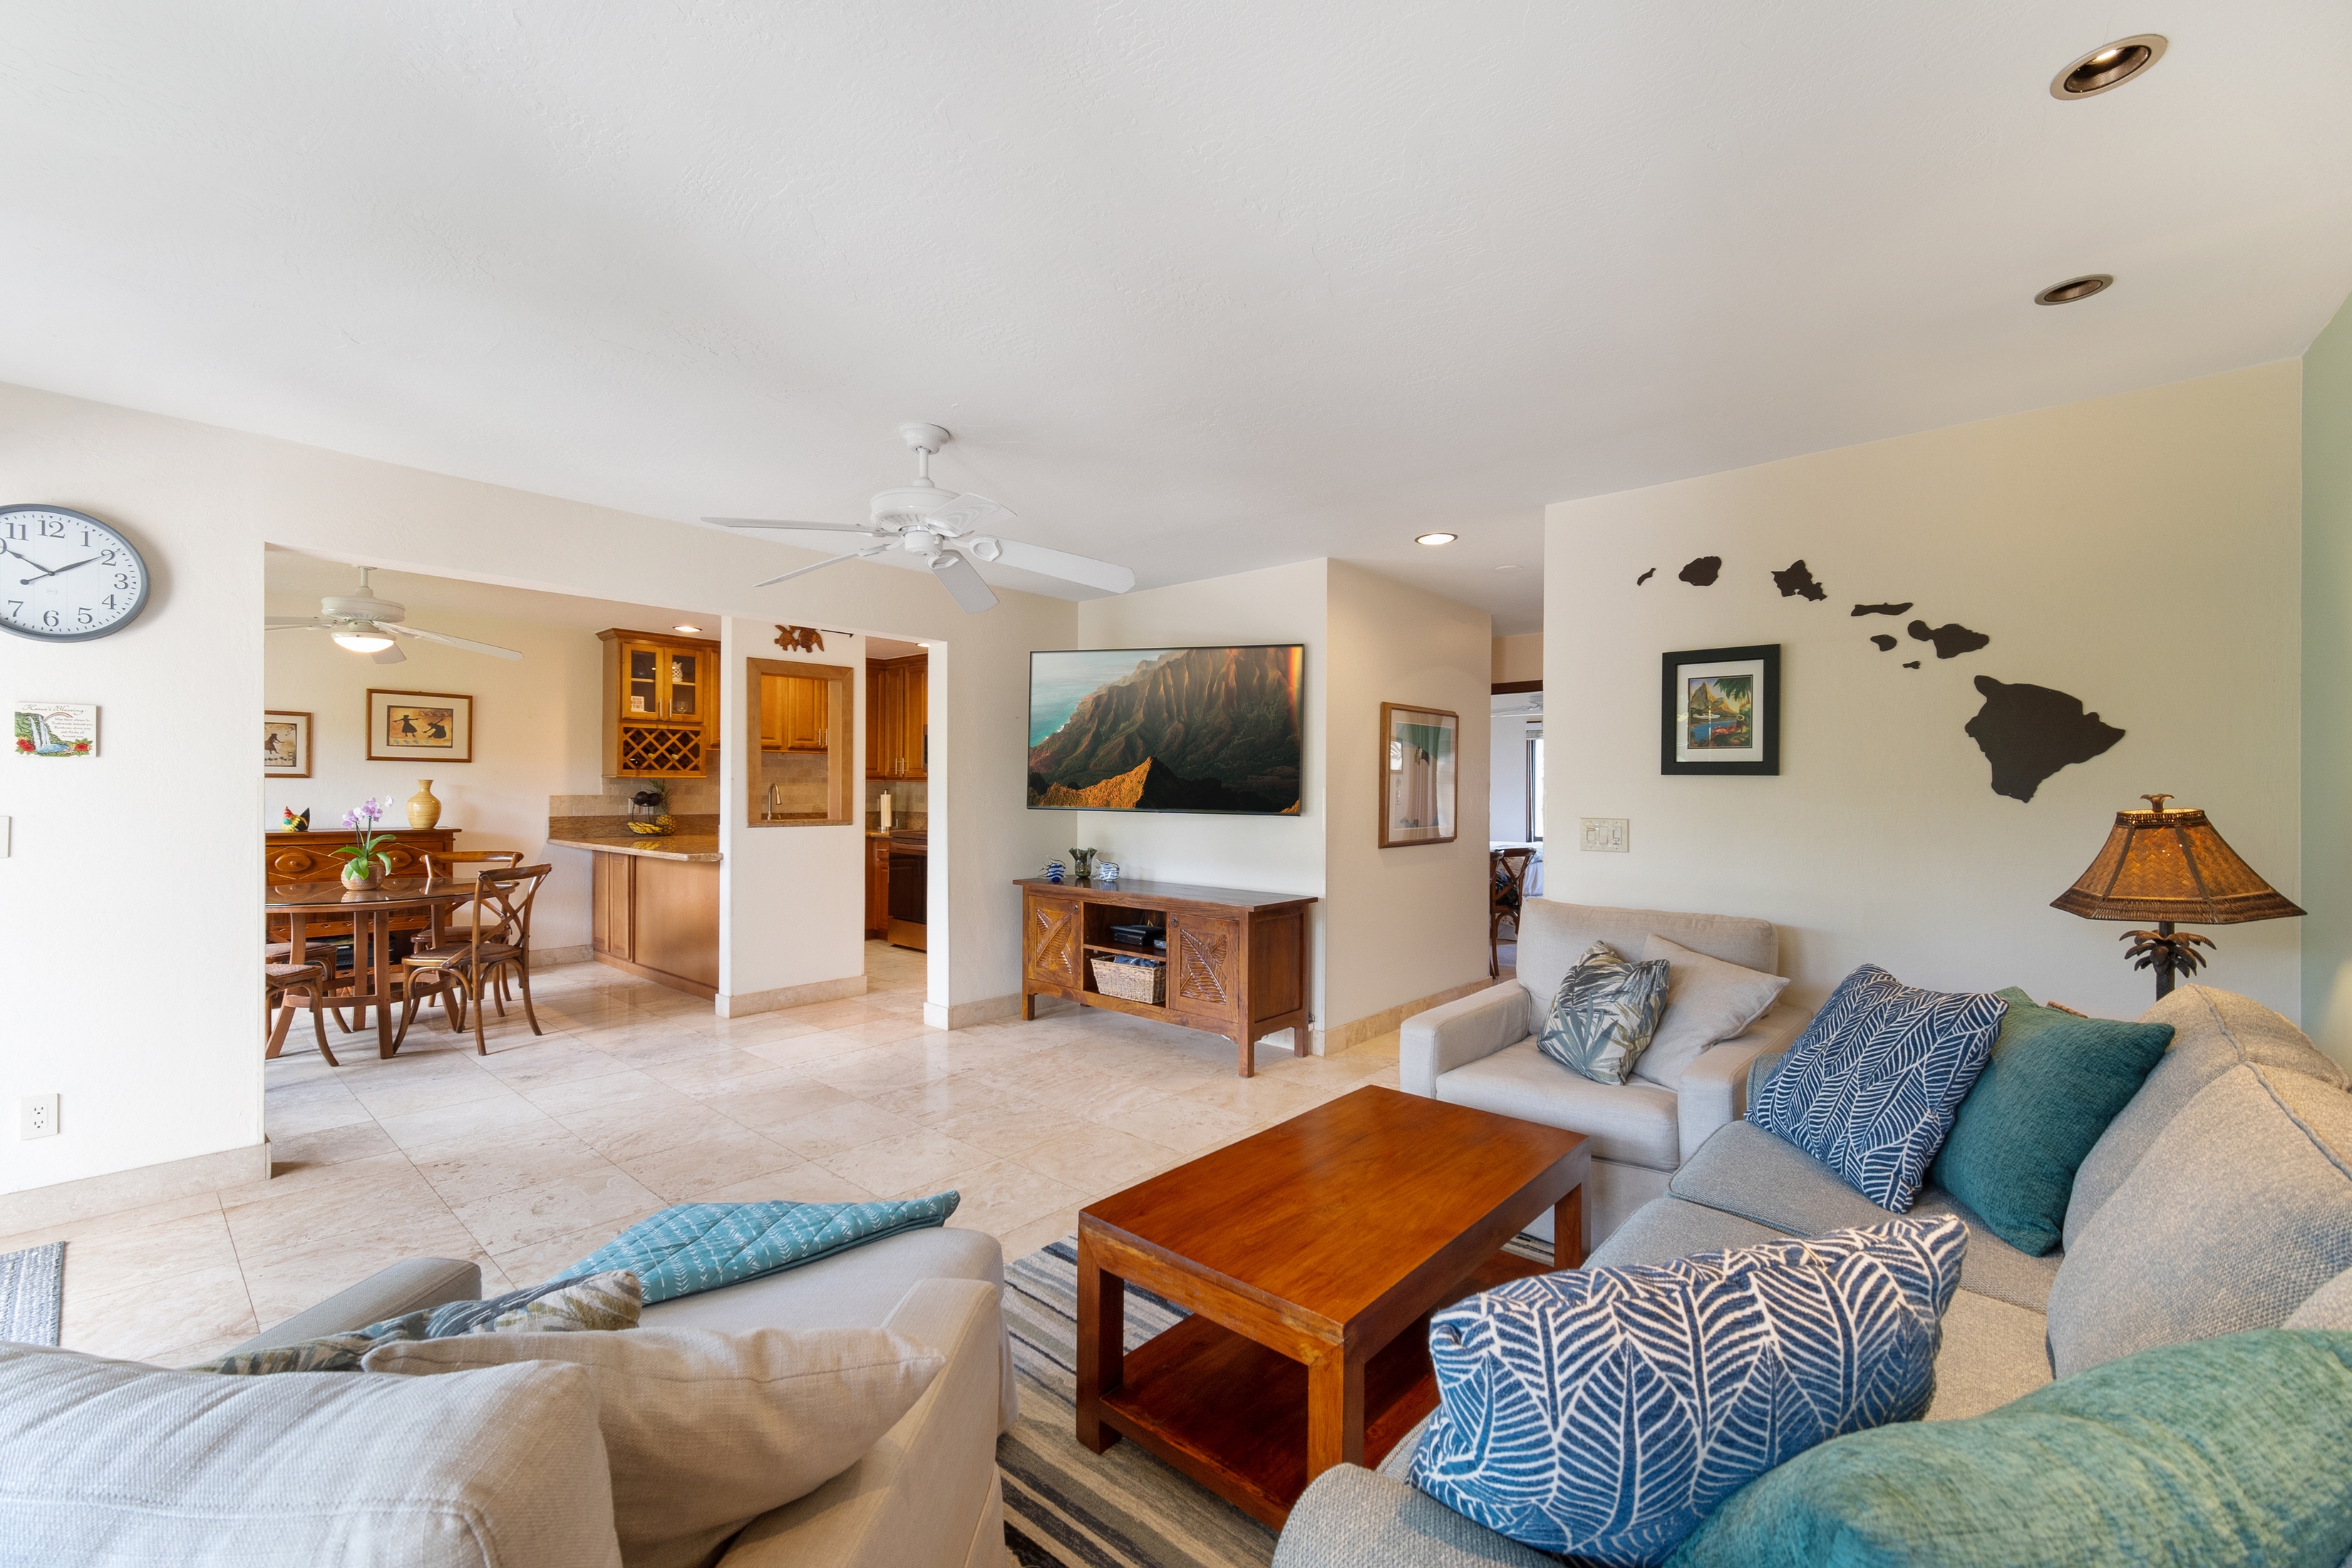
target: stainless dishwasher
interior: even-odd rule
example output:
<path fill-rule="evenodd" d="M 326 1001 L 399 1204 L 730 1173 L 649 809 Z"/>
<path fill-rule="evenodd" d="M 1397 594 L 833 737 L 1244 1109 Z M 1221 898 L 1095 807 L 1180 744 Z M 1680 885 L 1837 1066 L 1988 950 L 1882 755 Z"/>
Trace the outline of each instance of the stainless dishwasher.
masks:
<path fill-rule="evenodd" d="M 925 831 L 896 831 L 890 836 L 887 913 L 887 940 L 892 945 L 927 952 L 928 847 Z"/>

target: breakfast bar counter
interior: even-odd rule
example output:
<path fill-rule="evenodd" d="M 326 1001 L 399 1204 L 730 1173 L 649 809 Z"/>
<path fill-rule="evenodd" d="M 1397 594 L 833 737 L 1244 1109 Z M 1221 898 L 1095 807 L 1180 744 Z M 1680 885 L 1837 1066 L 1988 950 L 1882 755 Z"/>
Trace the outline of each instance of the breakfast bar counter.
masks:
<path fill-rule="evenodd" d="M 669 860 L 716 864 L 722 860 L 716 834 L 677 834 L 667 836 L 635 836 L 607 837 L 551 837 L 546 841 L 551 846 L 606 854 L 626 855 Z"/>

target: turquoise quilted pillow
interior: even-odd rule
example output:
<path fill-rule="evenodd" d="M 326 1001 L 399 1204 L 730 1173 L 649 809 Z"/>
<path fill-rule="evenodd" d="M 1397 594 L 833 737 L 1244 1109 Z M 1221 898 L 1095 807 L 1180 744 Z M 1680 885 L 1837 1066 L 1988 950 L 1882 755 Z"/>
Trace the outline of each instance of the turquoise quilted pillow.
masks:
<path fill-rule="evenodd" d="M 1958 1110 L 1951 1131 L 1930 1171 L 1929 1180 L 1966 1205 L 1998 1236 L 2032 1256 L 2044 1255 L 2059 1245 L 2076 1172 L 2112 1120 L 2128 1103 L 2168 1049 L 2174 1032 L 2170 1026 L 2086 1018 L 2034 1004 L 2014 988 L 1997 994 L 2010 1004 L 1986 1068 Z"/>
<path fill-rule="evenodd" d="M 1674 1568 L 2021 1568 L 2043 1564 L 2071 1568 L 2337 1568 L 2352 1552 L 2352 1331 L 2265 1330 L 2150 1350 L 2072 1375 L 1978 1418 L 1883 1427 L 1839 1438 L 1797 1457 L 1732 1496 L 1671 1558 Z"/>
<path fill-rule="evenodd" d="M 1433 1317 L 1429 1342 L 1441 1402 L 1412 1457 L 1412 1483 L 1460 1513 L 1524 1544 L 1609 1564 L 1658 1563 L 1722 1501 L 1759 1475 L 1841 1432 L 1922 1416 L 1932 1395 L 1941 1317 L 1957 1287 L 1968 1237 L 1960 1220 L 1944 1215 L 1705 1254 L 1664 1264 L 1560 1272 L 1512 1282 L 1473 1297 Z"/>

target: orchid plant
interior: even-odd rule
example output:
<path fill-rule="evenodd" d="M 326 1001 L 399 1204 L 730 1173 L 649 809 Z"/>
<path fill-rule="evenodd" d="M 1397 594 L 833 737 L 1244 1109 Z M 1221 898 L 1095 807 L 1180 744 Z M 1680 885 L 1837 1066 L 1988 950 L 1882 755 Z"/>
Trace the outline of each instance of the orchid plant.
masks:
<path fill-rule="evenodd" d="M 392 861 L 382 847 L 394 839 L 395 832 L 374 832 L 376 823 L 389 811 L 392 804 L 371 797 L 341 816 L 342 826 L 358 833 L 356 845 L 338 847 L 330 852 L 347 858 L 345 876 L 369 876 L 371 864 L 380 864 L 384 874 L 392 873 Z"/>

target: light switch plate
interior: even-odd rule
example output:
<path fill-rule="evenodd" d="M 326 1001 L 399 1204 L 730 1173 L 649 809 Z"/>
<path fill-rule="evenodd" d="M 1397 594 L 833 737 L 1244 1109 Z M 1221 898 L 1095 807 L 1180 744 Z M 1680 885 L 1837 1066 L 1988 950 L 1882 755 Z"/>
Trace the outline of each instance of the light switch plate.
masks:
<path fill-rule="evenodd" d="M 1605 852 L 1624 853 L 1629 851 L 1629 819 L 1582 817 L 1581 822 L 1580 850 L 1587 852 Z"/>
<path fill-rule="evenodd" d="M 55 1136 L 58 1131 L 59 1095 L 53 1094 L 23 1097 L 20 1101 L 20 1139 L 28 1140 Z"/>

